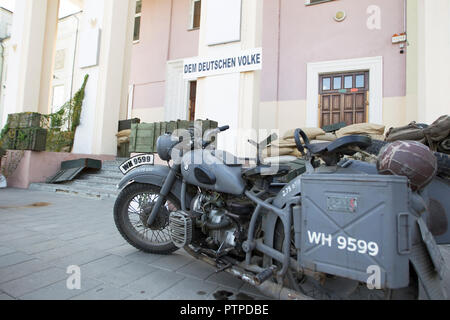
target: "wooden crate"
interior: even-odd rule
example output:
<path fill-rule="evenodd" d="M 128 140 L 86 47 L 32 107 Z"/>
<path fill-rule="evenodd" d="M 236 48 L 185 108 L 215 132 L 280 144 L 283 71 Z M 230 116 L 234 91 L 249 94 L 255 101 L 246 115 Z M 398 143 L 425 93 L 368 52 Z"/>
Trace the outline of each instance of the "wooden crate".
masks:
<path fill-rule="evenodd" d="M 117 149 L 117 157 L 122 158 L 130 158 L 130 153 L 129 148 L 130 144 L 131 143 L 127 142 L 119 145 Z"/>
<path fill-rule="evenodd" d="M 46 151 L 51 152 L 64 152 L 62 151 L 70 152 L 74 141 L 74 133 L 67 131 L 61 131 L 56 129 L 52 129 L 47 132 L 47 138 Z"/>
<path fill-rule="evenodd" d="M 138 124 L 140 123 L 140 119 L 136 118 L 134 119 L 132 119 L 119 121 L 119 126 L 118 131 L 120 132 L 124 130 L 128 130 L 131 129 L 132 124 Z"/>
<path fill-rule="evenodd" d="M 155 153 L 155 127 L 156 127 L 154 123 L 150 124 L 142 123 L 144 124 L 133 124 L 131 130 L 129 150 L 132 153 Z"/>
<path fill-rule="evenodd" d="M 16 141 L 17 135 L 17 129 L 9 129 L 3 137 L 1 143 L 2 148 L 6 150 L 15 150 Z"/>
<path fill-rule="evenodd" d="M 161 124 L 161 128 L 160 135 L 164 135 L 167 131 L 167 122 L 162 122 Z"/>
<path fill-rule="evenodd" d="M 191 124 L 191 122 L 183 120 L 178 120 L 177 123 L 177 129 L 181 130 L 185 130 L 189 129 L 189 128 Z"/>
<path fill-rule="evenodd" d="M 20 118 L 20 114 L 16 113 L 17 114 L 9 114 L 7 120 L 7 124 L 9 128 L 10 129 L 14 129 L 19 128 Z"/>
<path fill-rule="evenodd" d="M 47 130 L 40 128 L 25 128 L 23 129 L 18 129 L 16 138 L 15 147 L 16 150 L 46 151 Z"/>
<path fill-rule="evenodd" d="M 26 112 L 24 113 L 10 114 L 9 113 L 7 122 L 10 129 L 36 128 L 40 128 L 42 124 L 42 115 L 38 113 Z"/>
<path fill-rule="evenodd" d="M 161 134 L 161 122 L 158 122 L 154 124 L 155 126 L 154 143 L 155 149 L 155 153 L 156 151 L 157 140 Z"/>
<path fill-rule="evenodd" d="M 166 132 L 171 134 L 174 133 L 177 128 L 177 122 L 175 121 L 170 121 L 169 123 L 168 121 L 166 128 Z"/>

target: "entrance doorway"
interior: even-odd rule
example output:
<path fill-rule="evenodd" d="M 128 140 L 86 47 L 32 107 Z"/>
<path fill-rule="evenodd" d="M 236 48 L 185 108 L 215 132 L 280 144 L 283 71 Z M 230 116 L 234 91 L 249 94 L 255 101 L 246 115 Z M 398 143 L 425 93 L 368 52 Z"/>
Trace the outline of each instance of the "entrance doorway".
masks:
<path fill-rule="evenodd" d="M 195 121 L 196 102 L 197 82 L 198 81 L 192 81 L 190 82 L 189 83 L 189 101 L 188 120 L 191 121 Z"/>
<path fill-rule="evenodd" d="M 369 71 L 359 71 L 361 72 L 323 74 L 319 76 L 319 117 L 320 127 L 344 122 L 348 125 L 360 123 L 364 123 L 368 121 L 369 92 Z"/>

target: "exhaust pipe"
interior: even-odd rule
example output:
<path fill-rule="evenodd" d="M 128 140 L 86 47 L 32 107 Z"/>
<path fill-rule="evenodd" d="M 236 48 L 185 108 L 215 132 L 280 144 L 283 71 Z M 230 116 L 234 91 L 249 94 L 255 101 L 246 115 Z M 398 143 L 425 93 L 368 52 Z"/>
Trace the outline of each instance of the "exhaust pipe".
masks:
<path fill-rule="evenodd" d="M 312 298 L 301 293 L 297 291 L 289 289 L 280 284 L 275 283 L 270 281 L 263 281 L 268 279 L 269 269 L 272 275 L 274 270 L 270 268 L 266 270 L 255 276 L 254 274 L 248 273 L 241 269 L 235 266 L 233 266 L 223 271 L 225 271 L 236 277 L 237 277 L 255 287 L 263 294 L 276 300 L 313 300 Z M 216 267 L 216 261 L 206 256 L 199 254 L 190 248 L 188 247 L 183 248 L 192 256 L 197 259 Z"/>

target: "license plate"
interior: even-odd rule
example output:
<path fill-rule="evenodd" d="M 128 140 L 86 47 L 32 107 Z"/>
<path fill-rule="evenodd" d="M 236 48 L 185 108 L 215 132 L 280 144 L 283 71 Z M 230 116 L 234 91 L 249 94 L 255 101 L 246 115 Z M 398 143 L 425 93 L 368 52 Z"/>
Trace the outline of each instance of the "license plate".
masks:
<path fill-rule="evenodd" d="M 139 155 L 134 157 L 133 157 L 124 162 L 119 168 L 121 172 L 125 175 L 132 170 L 138 167 L 145 165 L 154 165 L 154 155 Z"/>

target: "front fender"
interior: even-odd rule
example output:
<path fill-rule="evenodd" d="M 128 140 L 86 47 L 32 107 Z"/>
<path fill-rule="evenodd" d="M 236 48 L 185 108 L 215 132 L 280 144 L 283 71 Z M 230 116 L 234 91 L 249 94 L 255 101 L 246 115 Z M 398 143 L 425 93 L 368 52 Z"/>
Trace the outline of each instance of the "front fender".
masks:
<path fill-rule="evenodd" d="M 118 185 L 118 189 L 122 189 L 128 185 L 133 182 L 138 183 L 154 185 L 160 187 L 162 187 L 169 173 L 170 169 L 168 166 L 158 165 L 147 165 L 135 169 L 130 172 L 120 181 Z M 177 179 L 172 187 L 171 192 L 181 203 L 181 197 L 182 183 L 180 179 Z M 192 198 L 187 192 L 186 197 L 186 207 L 189 208 Z"/>

